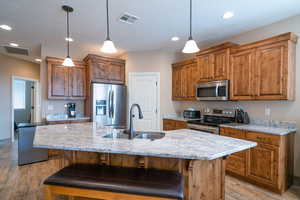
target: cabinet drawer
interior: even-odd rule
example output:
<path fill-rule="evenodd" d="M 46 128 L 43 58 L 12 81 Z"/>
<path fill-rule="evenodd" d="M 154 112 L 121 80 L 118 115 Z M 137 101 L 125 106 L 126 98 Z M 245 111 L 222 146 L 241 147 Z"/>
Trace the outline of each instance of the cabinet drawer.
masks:
<path fill-rule="evenodd" d="M 246 139 L 260 143 L 267 144 L 269 144 L 279 146 L 280 142 L 280 136 L 276 135 L 268 134 L 253 132 L 247 132 L 246 137 Z"/>
<path fill-rule="evenodd" d="M 246 172 L 246 166 L 245 159 L 239 157 L 234 155 L 230 155 L 226 161 L 226 170 L 227 170 L 240 175 L 245 176 Z"/>
<path fill-rule="evenodd" d="M 177 127 L 175 127 L 176 125 L 174 120 L 163 119 L 163 130 L 167 131 L 169 130 L 173 130 Z"/>
<path fill-rule="evenodd" d="M 226 128 L 222 128 L 221 131 L 221 135 L 226 136 L 232 137 L 234 138 L 245 139 L 245 131 L 240 130 L 236 129 Z"/>
<path fill-rule="evenodd" d="M 176 123 L 175 124 L 177 125 L 175 125 L 176 129 L 183 129 L 187 128 L 187 123 L 183 121 L 176 121 Z"/>

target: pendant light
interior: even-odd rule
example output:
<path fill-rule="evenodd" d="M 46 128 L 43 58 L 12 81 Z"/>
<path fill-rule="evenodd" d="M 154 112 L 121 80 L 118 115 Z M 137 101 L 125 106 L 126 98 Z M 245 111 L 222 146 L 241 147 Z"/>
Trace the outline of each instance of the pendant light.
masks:
<path fill-rule="evenodd" d="M 107 53 L 112 54 L 117 52 L 117 49 L 115 47 L 113 42 L 110 38 L 109 21 L 109 17 L 108 4 L 108 0 L 106 0 L 106 15 L 107 13 L 106 20 L 107 36 L 105 41 L 104 42 L 102 47 L 101 50 L 103 53 Z"/>
<path fill-rule="evenodd" d="M 63 66 L 71 67 L 75 66 L 69 54 L 69 52 L 70 40 L 67 40 L 67 56 L 64 61 L 63 64 Z M 63 7 L 62 5 L 62 9 L 67 12 L 67 38 L 70 38 L 69 29 L 69 13 L 72 12 L 73 12 L 73 8 L 69 6 L 64 5 Z"/>
<path fill-rule="evenodd" d="M 192 0 L 190 0 L 190 29 L 188 41 L 186 43 L 182 51 L 184 53 L 195 53 L 199 51 L 200 51 L 200 50 L 197 45 L 195 41 L 193 40 L 192 35 Z"/>

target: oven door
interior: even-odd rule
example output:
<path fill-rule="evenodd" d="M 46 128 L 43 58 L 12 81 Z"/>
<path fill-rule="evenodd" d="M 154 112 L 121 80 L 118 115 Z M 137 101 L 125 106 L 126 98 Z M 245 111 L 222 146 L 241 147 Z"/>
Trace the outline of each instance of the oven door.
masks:
<path fill-rule="evenodd" d="M 228 80 L 224 80 L 222 81 L 217 81 L 201 83 L 197 85 L 196 93 L 197 97 L 197 100 L 228 100 Z"/>
<path fill-rule="evenodd" d="M 210 133 L 215 134 L 219 134 L 219 127 L 215 127 L 203 125 L 195 124 L 188 123 L 188 129 L 199 131 Z"/>

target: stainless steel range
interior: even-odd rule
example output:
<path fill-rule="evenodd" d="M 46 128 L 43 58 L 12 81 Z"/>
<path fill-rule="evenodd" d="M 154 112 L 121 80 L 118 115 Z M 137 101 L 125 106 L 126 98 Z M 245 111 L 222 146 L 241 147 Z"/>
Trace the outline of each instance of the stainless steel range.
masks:
<path fill-rule="evenodd" d="M 230 123 L 235 122 L 235 110 L 231 109 L 211 109 L 207 108 L 203 110 L 203 115 L 202 119 L 198 120 L 190 120 L 186 123 L 188 123 L 188 128 L 190 129 L 207 132 L 214 134 L 219 134 L 219 125 L 222 124 Z"/>

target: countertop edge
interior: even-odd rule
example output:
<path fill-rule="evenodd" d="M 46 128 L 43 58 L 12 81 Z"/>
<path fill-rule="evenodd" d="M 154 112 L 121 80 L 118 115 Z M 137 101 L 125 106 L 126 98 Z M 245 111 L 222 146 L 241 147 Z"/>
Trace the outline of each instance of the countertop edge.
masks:
<path fill-rule="evenodd" d="M 273 127 L 261 126 L 263 128 L 268 128 L 277 129 L 275 128 L 281 129 L 285 129 L 285 131 L 279 132 L 275 132 L 263 130 L 264 129 L 259 130 L 256 128 L 246 127 L 242 127 L 246 125 L 233 126 L 224 124 L 221 124 L 220 127 L 223 128 L 229 128 L 241 130 L 257 132 L 268 134 L 275 135 L 285 135 L 296 132 L 297 131 L 296 127 L 295 129 L 291 129 L 278 127 Z M 260 125 L 253 125 L 255 126 L 259 126 Z"/>
<path fill-rule="evenodd" d="M 251 142 L 251 144 L 240 147 L 230 151 L 220 153 L 215 155 L 211 157 L 207 157 L 187 156 L 177 156 L 166 154 L 145 153 L 137 152 L 117 151 L 103 150 L 91 148 L 87 148 L 83 149 L 79 147 L 62 147 L 58 146 L 42 145 L 37 145 L 33 144 L 33 147 L 38 148 L 50 149 L 66 151 L 82 151 L 91 152 L 102 153 L 121 154 L 131 155 L 144 156 L 151 156 L 156 157 L 173 158 L 181 159 L 200 160 L 212 160 L 227 156 L 237 152 L 252 148 L 253 147 L 257 146 L 257 142 Z"/>

